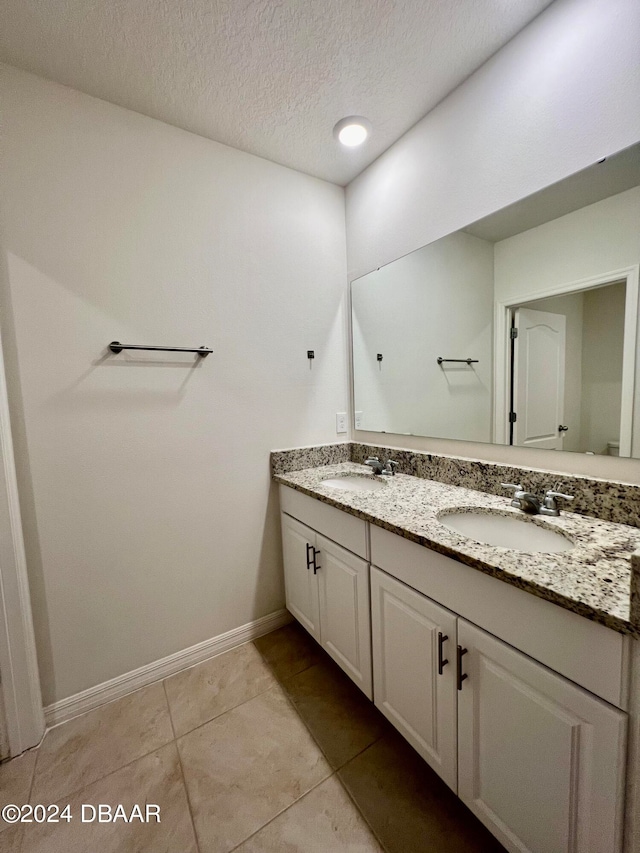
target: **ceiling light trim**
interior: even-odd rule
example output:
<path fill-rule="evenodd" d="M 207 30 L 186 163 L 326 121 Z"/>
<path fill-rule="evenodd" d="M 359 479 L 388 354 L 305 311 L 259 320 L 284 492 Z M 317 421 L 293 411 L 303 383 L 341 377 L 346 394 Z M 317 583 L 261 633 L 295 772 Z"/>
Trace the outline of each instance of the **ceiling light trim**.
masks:
<path fill-rule="evenodd" d="M 372 129 L 371 122 L 363 116 L 353 115 L 344 118 L 337 122 L 333 130 L 334 137 L 345 147 L 354 148 L 358 147 L 364 143 L 370 136 Z"/>

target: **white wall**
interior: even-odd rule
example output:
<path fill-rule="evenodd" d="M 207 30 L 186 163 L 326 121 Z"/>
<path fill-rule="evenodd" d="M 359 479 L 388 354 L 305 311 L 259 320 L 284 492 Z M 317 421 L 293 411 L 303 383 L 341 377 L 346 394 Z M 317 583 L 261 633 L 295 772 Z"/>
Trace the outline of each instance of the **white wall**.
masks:
<path fill-rule="evenodd" d="M 493 244 L 467 233 L 455 233 L 367 275 L 352 285 L 355 405 L 356 411 L 362 411 L 362 429 L 462 438 L 489 442 L 492 432 L 492 396 Z M 473 358 L 479 361 L 471 367 L 459 364 L 437 365 L 438 355 L 447 358 Z M 376 361 L 378 351 L 384 356 L 381 364 Z"/>
<path fill-rule="evenodd" d="M 335 413 L 346 407 L 344 194 L 342 189 L 4 66 L 0 80 L 3 117 L 1 197 L 1 310 L 44 700 L 50 703 L 283 607 L 278 518 L 269 470 L 270 449 L 335 440 Z M 104 346 L 113 339 L 124 342 L 213 347 L 215 353 L 197 364 L 189 356 L 108 355 Z M 311 371 L 306 350 L 316 350 Z"/>
<path fill-rule="evenodd" d="M 564 285 L 607 274 L 640 263 L 640 187 L 636 187 L 499 242 L 495 244 L 495 301 L 531 298 L 531 295 L 555 286 Z"/>
<path fill-rule="evenodd" d="M 597 453 L 606 453 L 608 441 L 619 441 L 620 429 L 620 411 L 622 395 L 622 369 L 626 289 L 624 283 L 618 283 L 609 287 L 595 289 L 584 294 L 583 364 L 582 368 L 583 386 L 582 429 L 585 447 Z"/>
<path fill-rule="evenodd" d="M 635 0 L 557 0 L 536 19 L 347 187 L 347 238 L 350 278 L 355 278 L 563 178 L 607 155 L 640 141 L 640 65 L 637 58 L 640 35 L 640 4 Z M 398 437 L 398 445 L 567 471 L 614 477 L 640 483 L 640 460 L 624 460 L 429 439 Z M 356 432 L 356 440 L 379 441 L 375 433 Z"/>

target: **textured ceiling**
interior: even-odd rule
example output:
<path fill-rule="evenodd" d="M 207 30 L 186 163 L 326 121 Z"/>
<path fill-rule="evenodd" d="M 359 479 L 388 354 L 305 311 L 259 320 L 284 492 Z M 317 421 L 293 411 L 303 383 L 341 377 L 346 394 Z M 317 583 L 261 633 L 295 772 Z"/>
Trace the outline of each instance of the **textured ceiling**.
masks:
<path fill-rule="evenodd" d="M 552 0 L 0 0 L 0 59 L 82 91 L 218 141 L 340 184 L 346 184 L 549 4 Z M 344 150 L 332 137 L 332 127 L 342 116 L 362 114 L 373 122 L 373 135 L 361 150 Z"/>

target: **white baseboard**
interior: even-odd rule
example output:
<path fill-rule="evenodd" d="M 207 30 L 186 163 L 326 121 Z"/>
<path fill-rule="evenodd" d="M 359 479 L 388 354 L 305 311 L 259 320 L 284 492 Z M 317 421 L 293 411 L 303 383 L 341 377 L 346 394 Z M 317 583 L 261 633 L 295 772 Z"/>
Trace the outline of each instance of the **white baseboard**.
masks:
<path fill-rule="evenodd" d="M 210 639 L 129 672 L 50 705 L 44 708 L 45 721 L 46 727 L 52 727 L 89 711 L 99 706 L 120 698 L 138 689 L 158 681 L 270 632 L 292 621 L 292 617 L 286 609 L 282 609 Z"/>

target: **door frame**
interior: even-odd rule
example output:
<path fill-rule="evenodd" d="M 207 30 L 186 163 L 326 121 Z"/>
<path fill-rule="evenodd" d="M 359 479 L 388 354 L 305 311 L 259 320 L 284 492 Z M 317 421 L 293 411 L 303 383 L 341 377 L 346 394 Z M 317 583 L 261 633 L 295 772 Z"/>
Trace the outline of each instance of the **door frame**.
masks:
<path fill-rule="evenodd" d="M 531 301 L 588 290 L 621 281 L 626 283 L 625 315 L 623 353 L 620 443 L 620 457 L 631 457 L 636 365 L 636 349 L 638 334 L 638 317 L 640 265 L 633 265 L 624 268 L 605 272 L 588 278 L 562 283 L 548 288 L 524 293 L 495 303 L 494 332 L 494 443 L 505 444 L 508 440 L 510 392 L 510 341 L 508 333 L 512 309 Z"/>
<path fill-rule="evenodd" d="M 41 741 L 45 728 L 30 597 L 9 410 L 4 358 L 0 339 L 0 612 L 0 649 L 1 695 L 6 724 L 9 755 L 13 757 L 36 745 Z"/>

